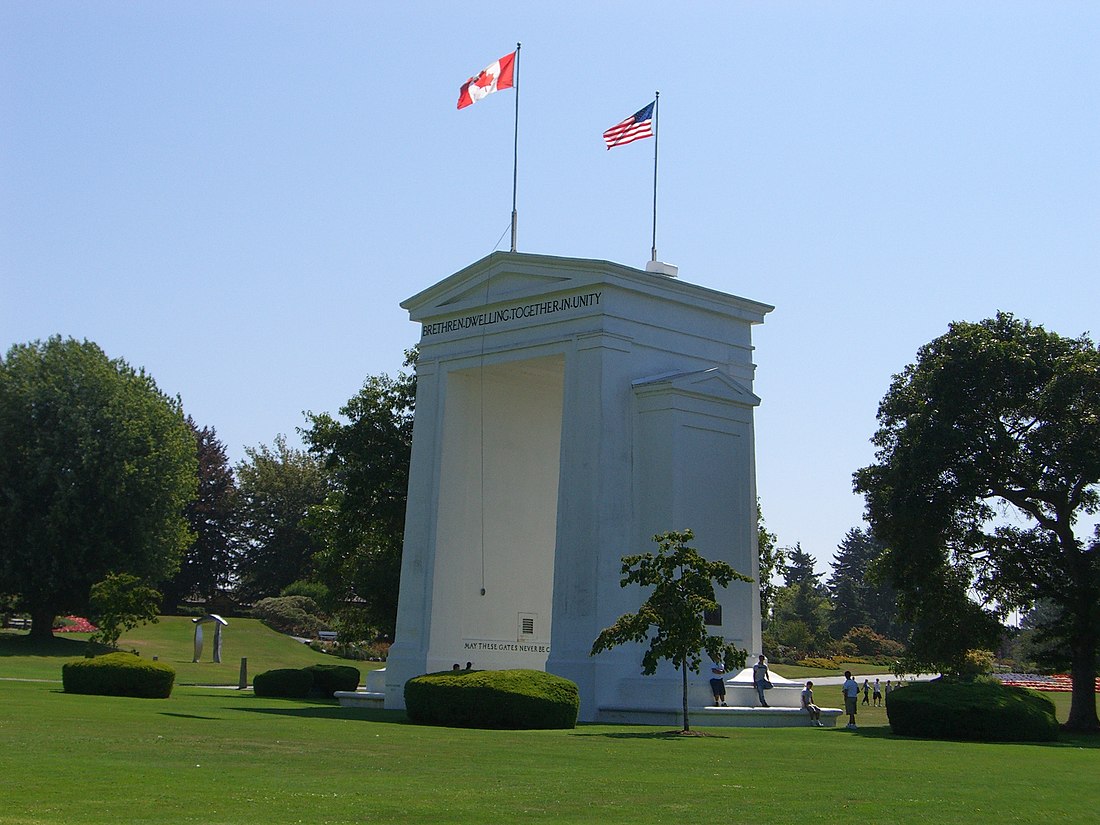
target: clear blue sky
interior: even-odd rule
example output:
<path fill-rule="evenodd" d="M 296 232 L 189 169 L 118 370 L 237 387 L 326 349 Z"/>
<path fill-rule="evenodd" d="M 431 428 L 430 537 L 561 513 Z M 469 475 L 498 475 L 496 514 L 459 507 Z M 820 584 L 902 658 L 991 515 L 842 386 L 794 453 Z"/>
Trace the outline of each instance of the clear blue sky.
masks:
<path fill-rule="evenodd" d="M 394 372 L 419 334 L 398 303 L 508 242 L 514 92 L 506 90 L 458 112 L 458 85 L 521 41 L 519 251 L 604 259 L 642 267 L 650 254 L 652 140 L 605 151 L 600 133 L 661 93 L 659 258 L 679 265 L 681 279 L 777 306 L 756 333 L 758 477 L 765 518 L 783 545 L 798 541 L 824 565 L 848 529 L 861 523 L 862 503 L 850 490 L 851 471 L 870 462 L 876 408 L 892 377 L 953 320 L 980 320 L 1003 308 L 1067 336 L 1100 330 L 1100 2 L 578 2 L 497 4 L 344 2 L 4 2 L 0 17 L 0 348 L 57 334 L 89 339 L 148 372 L 201 424 L 215 427 L 233 458 L 303 424 L 302 410 L 336 411 L 371 373 Z"/>

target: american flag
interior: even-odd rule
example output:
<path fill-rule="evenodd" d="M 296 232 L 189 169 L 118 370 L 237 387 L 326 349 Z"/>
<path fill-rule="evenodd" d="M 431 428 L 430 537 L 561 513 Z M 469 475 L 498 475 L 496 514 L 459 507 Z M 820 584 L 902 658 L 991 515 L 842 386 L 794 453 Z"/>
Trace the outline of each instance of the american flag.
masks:
<path fill-rule="evenodd" d="M 603 137 L 608 149 L 613 147 L 627 144 L 637 140 L 653 136 L 653 114 L 656 100 L 631 116 L 618 123 L 604 132 Z"/>

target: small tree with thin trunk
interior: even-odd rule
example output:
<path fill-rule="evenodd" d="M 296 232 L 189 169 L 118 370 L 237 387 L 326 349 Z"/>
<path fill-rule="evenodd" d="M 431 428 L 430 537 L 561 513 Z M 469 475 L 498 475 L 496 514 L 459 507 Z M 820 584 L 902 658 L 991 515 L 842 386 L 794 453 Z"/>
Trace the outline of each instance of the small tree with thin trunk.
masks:
<path fill-rule="evenodd" d="M 137 577 L 124 573 L 111 573 L 102 581 L 92 586 L 89 598 L 92 617 L 99 629 L 89 640 L 111 648 L 117 648 L 119 638 L 125 632 L 146 623 L 158 623 L 157 613 L 162 595 Z"/>
<path fill-rule="evenodd" d="M 744 666 L 747 652 L 726 641 L 723 637 L 708 633 L 704 614 L 719 608 L 715 595 L 715 585 L 725 587 L 734 581 L 753 581 L 724 562 L 707 560 L 689 545 L 695 534 L 690 529 L 659 534 L 653 537 L 659 548 L 657 552 L 622 557 L 622 588 L 634 584 L 653 590 L 638 611 L 620 616 L 613 625 L 603 630 L 592 645 L 590 656 L 626 643 L 649 643 L 642 657 L 642 670 L 645 675 L 653 675 L 661 660 L 667 660 L 682 673 L 683 732 L 689 732 L 688 699 L 688 671 L 698 673 L 704 655 L 732 670 Z"/>

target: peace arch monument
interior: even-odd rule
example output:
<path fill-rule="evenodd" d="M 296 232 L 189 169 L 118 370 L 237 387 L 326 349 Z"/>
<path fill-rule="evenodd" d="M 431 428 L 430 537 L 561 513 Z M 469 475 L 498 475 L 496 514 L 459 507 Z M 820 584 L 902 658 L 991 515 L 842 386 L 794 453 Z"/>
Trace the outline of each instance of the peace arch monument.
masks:
<path fill-rule="evenodd" d="M 498 251 L 401 303 L 421 328 L 414 431 L 396 636 L 385 672 L 385 707 L 403 708 L 403 684 L 414 676 L 472 662 L 475 669 L 540 668 L 578 683 L 582 721 L 625 719 L 635 710 L 680 707 L 680 677 L 671 669 L 642 677 L 640 646 L 625 646 L 591 657 L 588 652 L 599 631 L 642 604 L 642 592 L 620 587 L 622 555 L 655 550 L 654 533 L 693 528 L 700 553 L 756 578 L 758 571 L 753 411 L 759 400 L 754 394 L 751 330 L 773 307 L 666 276 L 604 261 Z M 761 650 L 758 585 L 737 582 L 717 592 L 721 608 L 712 629 L 751 653 Z M 705 673 L 693 688 L 692 704 L 710 703 Z"/>

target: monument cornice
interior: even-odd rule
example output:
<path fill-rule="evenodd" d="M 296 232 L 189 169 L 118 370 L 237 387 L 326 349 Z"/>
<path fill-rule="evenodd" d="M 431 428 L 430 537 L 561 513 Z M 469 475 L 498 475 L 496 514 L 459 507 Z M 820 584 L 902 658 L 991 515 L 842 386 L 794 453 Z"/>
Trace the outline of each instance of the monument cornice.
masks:
<path fill-rule="evenodd" d="M 565 295 L 604 286 L 709 311 L 758 325 L 774 306 L 605 260 L 562 257 L 528 253 L 494 252 L 402 302 L 401 306 L 409 312 L 411 321 L 422 322 L 454 316 L 476 309 L 485 309 L 518 303 L 541 296 Z"/>

